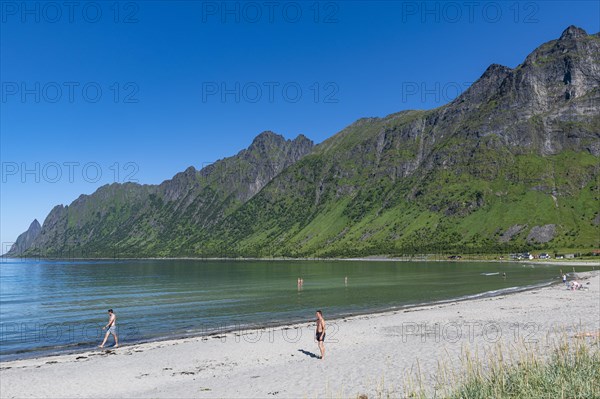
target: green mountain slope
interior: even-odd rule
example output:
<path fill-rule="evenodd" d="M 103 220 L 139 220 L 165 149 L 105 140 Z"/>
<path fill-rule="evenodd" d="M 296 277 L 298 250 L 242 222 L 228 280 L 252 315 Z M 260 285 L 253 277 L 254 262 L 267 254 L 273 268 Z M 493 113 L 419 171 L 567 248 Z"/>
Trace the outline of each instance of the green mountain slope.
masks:
<path fill-rule="evenodd" d="M 163 256 L 180 251 L 181 242 L 200 229 L 206 229 L 218 223 L 235 209 L 250 199 L 280 172 L 310 152 L 314 143 L 301 135 L 293 140 L 286 140 L 281 136 L 271 132 L 264 132 L 255 138 L 251 145 L 234 156 L 220 160 L 198 171 L 192 166 L 159 185 L 142 185 L 131 183 L 105 185 L 91 195 L 83 195 L 68 206 L 58 205 L 50 212 L 34 242 L 28 247 L 13 246 L 7 256 L 68 256 L 87 257 L 120 256 Z"/>
<path fill-rule="evenodd" d="M 426 111 L 405 111 L 382 118 L 363 118 L 315 147 L 304 136 L 290 142 L 272 134 L 259 135 L 249 149 L 197 172 L 191 168 L 158 186 L 114 185 L 102 187 L 91 196 L 82 196 L 68 207 L 59 206 L 51 212 L 31 246 L 13 254 L 31 254 L 89 256 L 161 256 L 344 256 L 469 251 L 491 252 L 524 249 L 598 248 L 600 244 L 599 188 L 600 168 L 600 34 L 590 35 L 577 27 L 568 27 L 559 39 L 543 44 L 514 69 L 492 64 L 466 92 L 444 107 Z"/>
<path fill-rule="evenodd" d="M 282 173 L 251 201 L 231 215 L 216 232 L 211 231 L 195 240 L 194 252 L 214 255 L 212 248 L 224 248 L 239 255 L 341 256 L 475 250 L 486 252 L 524 248 L 598 247 L 600 238 L 598 223 L 598 165 L 600 129 L 600 38 L 570 26 L 558 40 L 544 44 L 515 69 L 492 65 L 472 87 L 450 104 L 434 110 L 401 112 L 382 119 L 362 119 L 315 148 L 313 153 Z"/>

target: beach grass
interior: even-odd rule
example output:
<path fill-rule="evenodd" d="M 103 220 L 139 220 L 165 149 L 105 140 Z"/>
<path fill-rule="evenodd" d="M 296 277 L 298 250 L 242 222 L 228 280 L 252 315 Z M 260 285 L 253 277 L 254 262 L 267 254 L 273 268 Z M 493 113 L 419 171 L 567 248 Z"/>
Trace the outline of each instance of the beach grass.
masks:
<path fill-rule="evenodd" d="M 568 338 L 565 334 L 556 344 L 548 356 L 538 345 L 529 345 L 522 342 L 509 348 L 498 345 L 486 351 L 485 356 L 464 349 L 459 368 L 454 366 L 449 359 L 439 363 L 437 374 L 428 380 L 422 375 L 418 366 L 405 374 L 404 387 L 401 391 L 391 391 L 383 392 L 378 388 L 376 398 L 392 398 L 399 397 L 423 399 L 429 398 L 476 399 L 553 398 L 600 398 L 600 338 L 597 332 L 580 333 Z"/>
<path fill-rule="evenodd" d="M 501 354 L 493 359 L 486 371 L 484 363 L 475 361 L 467 371 L 466 379 L 462 383 L 449 397 L 454 399 L 471 398 L 582 398 L 600 398 L 600 353 L 597 349 L 597 343 L 591 344 L 582 339 L 576 339 L 571 343 L 564 342 L 546 359 L 536 351 L 528 350 L 521 352 L 516 363 L 505 362 Z"/>

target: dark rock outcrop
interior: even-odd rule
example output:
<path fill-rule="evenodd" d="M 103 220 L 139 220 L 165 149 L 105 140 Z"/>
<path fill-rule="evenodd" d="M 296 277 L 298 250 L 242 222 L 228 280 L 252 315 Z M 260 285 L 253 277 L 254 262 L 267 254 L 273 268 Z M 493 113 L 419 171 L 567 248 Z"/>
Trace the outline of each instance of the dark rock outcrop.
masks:
<path fill-rule="evenodd" d="M 546 243 L 550 241 L 554 238 L 556 230 L 556 225 L 552 224 L 540 226 L 534 226 L 530 231 L 527 237 L 527 242 L 532 243 Z"/>

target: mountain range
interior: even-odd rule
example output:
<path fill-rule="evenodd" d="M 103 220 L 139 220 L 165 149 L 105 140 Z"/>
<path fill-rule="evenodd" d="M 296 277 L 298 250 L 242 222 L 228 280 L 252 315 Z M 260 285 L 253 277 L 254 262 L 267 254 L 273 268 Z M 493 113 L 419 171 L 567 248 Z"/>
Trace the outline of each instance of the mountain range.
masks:
<path fill-rule="evenodd" d="M 598 248 L 600 244 L 600 33 L 591 34 L 571 25 L 555 40 L 542 44 L 514 69 L 492 64 L 475 83 L 450 103 L 435 109 L 403 111 L 380 118 L 362 118 L 318 145 L 302 135 L 290 140 L 269 131 L 259 134 L 247 149 L 199 170 L 189 168 L 157 186 L 129 183 L 104 185 L 91 195 L 82 195 L 69 205 L 55 206 L 40 227 L 36 220 L 17 240 L 6 256 L 114 257 L 241 256 L 339 257 L 425 253 L 478 252 L 485 253 L 531 249 Z"/>

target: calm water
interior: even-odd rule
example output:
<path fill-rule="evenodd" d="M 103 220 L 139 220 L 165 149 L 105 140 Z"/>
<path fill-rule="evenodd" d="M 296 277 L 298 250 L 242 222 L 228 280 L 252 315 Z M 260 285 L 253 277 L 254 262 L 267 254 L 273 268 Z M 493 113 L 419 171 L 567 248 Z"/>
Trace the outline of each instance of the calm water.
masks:
<path fill-rule="evenodd" d="M 102 261 L 85 262 L 5 260 L 0 261 L 0 360 L 87 349 L 98 344 L 103 334 L 100 328 L 107 323 L 107 308 L 113 308 L 118 316 L 118 330 L 123 344 L 169 337 L 204 334 L 238 327 L 259 326 L 314 319 L 314 309 L 322 309 L 326 317 L 377 311 L 422 303 L 515 289 L 558 281 L 560 266 L 447 262 L 423 263 L 400 262 L 318 261 L 212 261 L 178 260 Z M 296 283 L 299 276 L 304 278 L 303 288 L 299 290 Z M 501 272 L 507 272 L 507 278 L 503 280 Z"/>

